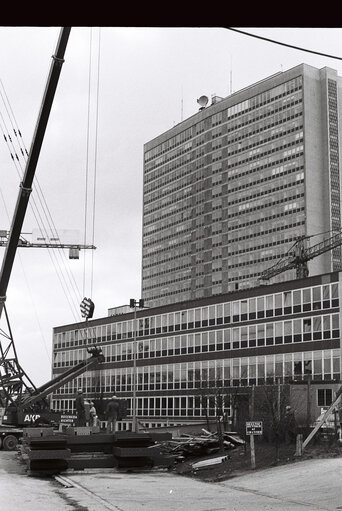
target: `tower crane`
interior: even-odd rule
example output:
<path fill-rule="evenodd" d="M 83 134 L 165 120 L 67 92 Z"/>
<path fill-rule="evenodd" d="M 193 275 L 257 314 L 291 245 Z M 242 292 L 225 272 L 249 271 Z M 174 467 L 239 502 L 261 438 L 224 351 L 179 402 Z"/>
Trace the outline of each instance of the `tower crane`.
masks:
<path fill-rule="evenodd" d="M 273 266 L 263 271 L 259 277 L 260 280 L 267 280 L 285 271 L 292 269 L 296 269 L 296 278 L 303 278 L 307 277 L 309 273 L 308 268 L 308 261 L 324 253 L 342 245 L 342 232 L 338 232 L 338 233 L 319 243 L 307 248 L 305 245 L 306 236 L 301 236 L 293 246 L 286 256 Z"/>
<path fill-rule="evenodd" d="M 69 250 L 69 259 L 79 259 L 79 254 L 80 250 L 89 249 L 96 249 L 95 245 L 87 245 L 75 243 L 61 243 L 59 239 L 57 239 L 53 242 L 31 242 L 24 238 L 22 234 L 21 234 L 18 240 L 18 248 L 22 247 L 23 248 L 59 248 L 63 249 L 68 248 Z M 0 230 L 0 247 L 4 247 L 7 245 L 9 238 L 9 232 L 5 230 Z"/>

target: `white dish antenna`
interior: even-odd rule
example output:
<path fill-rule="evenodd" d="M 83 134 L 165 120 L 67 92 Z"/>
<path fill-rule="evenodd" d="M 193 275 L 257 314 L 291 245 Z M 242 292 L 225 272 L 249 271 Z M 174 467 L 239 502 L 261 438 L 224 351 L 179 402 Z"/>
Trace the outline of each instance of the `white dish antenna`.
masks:
<path fill-rule="evenodd" d="M 197 99 L 197 102 L 200 106 L 200 110 L 204 109 L 206 106 L 209 100 L 208 97 L 203 95 L 202 97 L 201 95 L 201 97 Z"/>

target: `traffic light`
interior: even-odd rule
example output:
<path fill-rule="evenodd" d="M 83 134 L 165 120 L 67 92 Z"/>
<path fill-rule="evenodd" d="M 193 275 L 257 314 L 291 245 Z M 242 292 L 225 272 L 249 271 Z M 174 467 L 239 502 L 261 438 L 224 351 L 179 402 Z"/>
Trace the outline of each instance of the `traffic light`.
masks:
<path fill-rule="evenodd" d="M 138 301 L 134 299 L 130 299 L 130 308 L 134 308 L 138 305 L 139 308 L 144 308 L 144 299 L 139 299 Z"/>
<path fill-rule="evenodd" d="M 94 309 L 95 305 L 94 304 L 90 298 L 84 298 L 81 303 L 80 305 L 81 313 L 82 317 L 89 319 L 93 317 Z"/>

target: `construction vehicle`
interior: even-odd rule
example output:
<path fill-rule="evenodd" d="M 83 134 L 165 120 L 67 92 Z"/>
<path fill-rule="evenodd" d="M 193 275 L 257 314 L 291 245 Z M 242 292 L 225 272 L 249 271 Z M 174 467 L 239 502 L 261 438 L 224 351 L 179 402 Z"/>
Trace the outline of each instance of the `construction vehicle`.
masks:
<path fill-rule="evenodd" d="M 14 450 L 23 434 L 25 427 L 30 427 L 49 426 L 56 427 L 63 422 L 63 414 L 58 412 L 51 411 L 47 397 L 50 394 L 67 383 L 86 371 L 96 368 L 104 359 L 101 348 L 93 347 L 86 350 L 92 355 L 38 388 L 34 387 L 26 387 L 23 392 L 23 386 L 20 386 L 21 393 L 15 395 L 7 391 L 7 387 L 4 384 L 1 389 L 2 399 L 8 405 L 4 407 L 4 412 L 0 426 L 0 448 L 7 450 Z"/>
<path fill-rule="evenodd" d="M 95 348 L 88 350 L 92 356 L 87 360 L 83 361 L 41 387 L 36 388 L 19 363 L 5 304 L 8 285 L 17 249 L 21 244 L 21 233 L 28 204 L 38 160 L 61 70 L 71 27 L 62 27 L 53 58 L 36 126 L 17 200 L 0 273 L 0 320 L 4 310 L 7 324 L 7 333 L 0 327 L 0 333 L 4 339 L 0 344 L 0 405 L 3 424 L 0 427 L 0 440 L 4 449 L 14 449 L 23 432 L 22 425 L 36 425 L 43 421 L 52 424 L 54 419 L 49 409 L 46 396 L 56 389 L 96 364 L 102 357 L 101 350 Z"/>
<path fill-rule="evenodd" d="M 303 236 L 299 238 L 290 250 L 285 258 L 281 259 L 278 263 L 262 272 L 258 279 L 262 280 L 267 280 L 285 271 L 292 269 L 296 269 L 296 278 L 303 278 L 307 277 L 309 273 L 308 268 L 308 261 L 324 253 L 342 245 L 342 233 L 338 231 L 338 233 L 321 242 L 310 247 L 305 246 L 307 237 Z"/>

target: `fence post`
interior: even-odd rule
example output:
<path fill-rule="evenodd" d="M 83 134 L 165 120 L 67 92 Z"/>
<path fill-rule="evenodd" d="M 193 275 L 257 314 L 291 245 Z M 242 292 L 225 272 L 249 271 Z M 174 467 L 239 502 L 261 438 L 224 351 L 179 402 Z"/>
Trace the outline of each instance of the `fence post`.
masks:
<path fill-rule="evenodd" d="M 299 457 L 302 456 L 303 450 L 302 446 L 303 444 L 303 435 L 301 434 L 297 434 L 296 439 L 296 449 L 295 456 Z"/>

